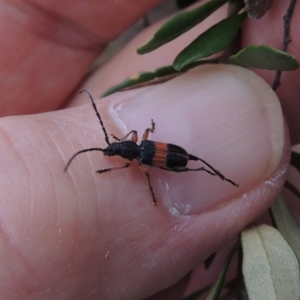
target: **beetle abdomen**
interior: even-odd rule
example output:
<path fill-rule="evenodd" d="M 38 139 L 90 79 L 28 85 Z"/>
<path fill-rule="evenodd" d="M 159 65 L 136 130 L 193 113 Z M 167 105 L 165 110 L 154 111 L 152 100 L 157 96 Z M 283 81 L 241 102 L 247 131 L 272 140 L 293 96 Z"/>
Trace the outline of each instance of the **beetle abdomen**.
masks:
<path fill-rule="evenodd" d="M 189 159 L 188 154 L 184 149 L 176 145 L 157 142 L 152 141 L 148 140 L 143 140 L 140 145 L 140 151 L 138 160 L 143 164 L 155 167 L 172 168 L 177 167 L 186 166 Z"/>
<path fill-rule="evenodd" d="M 189 159 L 188 154 L 186 151 L 186 150 L 179 146 L 171 144 L 167 144 L 168 152 L 166 164 L 167 168 L 181 167 L 185 167 L 187 164 Z"/>

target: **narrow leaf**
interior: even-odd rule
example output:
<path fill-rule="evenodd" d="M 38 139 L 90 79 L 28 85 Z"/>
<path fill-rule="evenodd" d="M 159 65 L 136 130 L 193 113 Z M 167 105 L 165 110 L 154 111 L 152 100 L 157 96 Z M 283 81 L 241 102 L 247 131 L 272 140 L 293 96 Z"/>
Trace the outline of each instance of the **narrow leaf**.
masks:
<path fill-rule="evenodd" d="M 182 51 L 178 55 L 175 59 L 173 63 L 174 68 L 179 71 L 186 66 L 196 60 L 208 57 L 223 50 L 228 46 L 235 36 L 246 17 L 246 13 L 241 14 L 232 16 L 221 21 L 203 33 L 195 40 Z"/>
<path fill-rule="evenodd" d="M 290 213 L 286 204 L 282 197 L 278 196 L 275 202 L 272 204 L 271 209 L 272 213 L 276 226 L 282 235 L 289 244 L 295 253 L 300 262 L 300 228 Z"/>
<path fill-rule="evenodd" d="M 208 63 L 212 64 L 216 64 L 218 61 L 218 59 L 212 59 L 210 60 L 204 60 L 195 62 L 190 64 L 184 68 L 180 71 L 175 70 L 172 65 L 162 67 L 155 70 L 154 71 L 137 73 L 136 75 L 133 75 L 116 85 L 113 86 L 106 90 L 99 98 L 105 97 L 119 91 L 124 90 L 131 88 L 137 88 L 155 84 L 161 83 L 169 80 L 191 69 Z"/>
<path fill-rule="evenodd" d="M 242 269 L 247 292 L 250 300 L 279 300 L 284 299 L 295 300 L 299 300 L 300 295 L 299 274 L 299 264 L 294 252 L 279 232 L 273 227 L 266 225 L 261 225 L 244 231 L 242 233 L 243 263 Z"/>
<path fill-rule="evenodd" d="M 160 27 L 151 40 L 144 45 L 137 49 L 137 54 L 143 54 L 148 53 L 154 50 L 176 38 L 183 33 L 195 26 L 224 4 L 230 0 L 211 0 L 205 4 L 190 11 L 185 12 L 181 12 L 177 14 L 171 18 Z"/>
<path fill-rule="evenodd" d="M 300 154 L 296 152 L 293 152 L 292 150 L 291 157 L 291 165 L 294 166 L 300 173 Z"/>
<path fill-rule="evenodd" d="M 238 242 L 233 248 L 228 255 L 226 260 L 224 264 L 220 274 L 217 280 L 214 284 L 210 290 L 209 294 L 207 295 L 206 300 L 218 300 L 223 287 L 227 271 L 231 261 L 234 255 L 240 244 L 240 242 Z"/>
<path fill-rule="evenodd" d="M 166 67 L 159 68 L 155 70 L 152 72 L 142 72 L 132 76 L 126 79 L 120 83 L 111 87 L 104 92 L 101 96 L 101 98 L 109 95 L 121 90 L 141 84 L 152 80 L 156 78 L 179 73 L 178 71 L 174 70 L 173 66 L 164 66 Z"/>
<path fill-rule="evenodd" d="M 255 46 L 257 45 L 250 45 L 240 51 L 236 54 L 228 58 L 227 63 L 233 64 L 249 68 L 255 68 L 272 70 L 287 71 L 294 70 L 298 69 L 299 65 L 295 57 L 287 53 L 273 48 L 265 45 Z"/>

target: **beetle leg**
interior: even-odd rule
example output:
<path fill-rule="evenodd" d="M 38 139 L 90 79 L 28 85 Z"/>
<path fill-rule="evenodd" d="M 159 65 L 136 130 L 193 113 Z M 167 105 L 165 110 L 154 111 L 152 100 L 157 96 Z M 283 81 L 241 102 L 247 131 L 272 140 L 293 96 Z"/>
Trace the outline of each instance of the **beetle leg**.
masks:
<path fill-rule="evenodd" d="M 239 187 L 237 186 L 240 186 L 231 180 L 227 178 L 217 170 L 205 161 L 202 159 L 193 155 L 189 154 L 188 153 L 189 157 L 189 160 L 200 161 L 210 168 L 217 176 L 223 180 L 224 180 L 230 183 L 234 186 Z"/>
<path fill-rule="evenodd" d="M 143 140 L 147 140 L 148 138 L 148 136 L 149 132 L 153 133 L 155 129 L 155 121 L 154 123 L 153 119 L 151 119 L 151 126 L 152 126 L 151 128 L 147 128 L 144 133 L 142 139 Z"/>
<path fill-rule="evenodd" d="M 148 168 L 140 164 L 140 167 L 143 172 L 146 176 L 148 181 L 149 188 L 152 196 L 153 205 L 156 206 L 157 206 L 157 202 L 153 188 L 151 184 L 150 177 L 149 173 Z"/>
<path fill-rule="evenodd" d="M 126 168 L 128 168 L 131 164 L 131 162 L 126 163 L 124 166 L 116 167 L 109 168 L 98 170 L 96 172 L 97 174 L 101 174 L 107 172 L 121 169 Z"/>
<path fill-rule="evenodd" d="M 197 171 L 204 171 L 210 174 L 210 175 L 217 176 L 217 174 L 212 172 L 209 170 L 203 167 L 198 168 L 194 169 L 189 168 L 185 167 L 176 167 L 172 168 L 160 167 L 162 169 L 173 172 L 180 172 Z"/>
<path fill-rule="evenodd" d="M 112 138 L 120 142 L 124 141 L 131 133 L 132 135 L 131 140 L 136 143 L 137 143 L 138 139 L 137 131 L 135 130 L 133 130 L 131 131 L 122 138 L 121 139 L 112 134 L 111 135 Z"/>
<path fill-rule="evenodd" d="M 214 173 L 207 169 L 203 167 L 194 169 L 189 168 L 185 167 L 177 167 L 171 168 L 159 167 L 162 169 L 167 170 L 173 172 L 180 172 L 197 171 L 204 171 L 208 173 L 213 176 L 217 176 L 221 179 L 230 183 L 233 185 L 238 187 L 238 185 L 234 182 L 231 180 L 227 178 L 222 174 L 218 171 Z"/>
<path fill-rule="evenodd" d="M 113 134 L 110 134 L 111 137 L 116 140 L 120 142 L 121 140 L 121 139 L 117 137 Z"/>

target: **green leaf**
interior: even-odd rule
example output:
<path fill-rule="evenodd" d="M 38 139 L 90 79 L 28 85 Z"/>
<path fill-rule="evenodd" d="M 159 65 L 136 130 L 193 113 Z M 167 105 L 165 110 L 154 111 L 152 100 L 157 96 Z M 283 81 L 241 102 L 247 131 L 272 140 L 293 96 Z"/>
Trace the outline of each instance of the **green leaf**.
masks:
<path fill-rule="evenodd" d="M 154 71 L 137 73 L 136 75 L 133 75 L 116 85 L 113 86 L 106 90 L 99 98 L 105 97 L 119 91 L 131 88 L 136 88 L 145 86 L 153 84 L 161 83 L 160 79 L 161 80 L 166 81 L 171 79 L 185 72 L 186 71 L 199 66 L 207 63 L 214 64 L 218 62 L 217 58 L 210 60 L 206 60 L 195 62 L 187 66 L 180 71 L 175 70 L 172 65 L 162 67 L 155 70 Z"/>
<path fill-rule="evenodd" d="M 295 253 L 300 262 L 300 228 L 290 213 L 286 204 L 282 197 L 278 196 L 275 202 L 272 204 L 271 209 L 272 213 L 276 226 L 282 235 L 289 244 Z"/>
<path fill-rule="evenodd" d="M 293 152 L 292 150 L 291 157 L 291 165 L 294 166 L 300 173 L 300 154 L 296 152 Z"/>
<path fill-rule="evenodd" d="M 255 46 L 257 45 L 249 45 L 234 55 L 229 57 L 226 63 L 233 64 L 249 68 L 255 68 L 273 70 L 289 71 L 298 69 L 299 65 L 295 57 L 287 53 L 273 48 L 265 45 Z"/>
<path fill-rule="evenodd" d="M 186 66 L 196 60 L 208 57 L 223 50 L 228 46 L 235 36 L 246 17 L 246 13 L 241 14 L 232 16 L 221 21 L 203 33 L 195 40 L 188 46 L 182 51 L 178 54 L 173 63 L 174 68 L 179 71 Z"/>
<path fill-rule="evenodd" d="M 162 25 L 154 35 L 152 39 L 144 45 L 137 49 L 137 54 L 143 54 L 148 53 L 154 50 L 176 38 L 183 33 L 195 26 L 224 4 L 230 0 L 212 0 L 207 3 L 193 10 L 186 12 L 181 12 L 177 14 Z"/>
<path fill-rule="evenodd" d="M 142 72 L 132 76 L 126 79 L 120 83 L 111 87 L 104 92 L 101 96 L 102 97 L 100 98 L 105 97 L 118 91 L 144 83 L 153 80 L 153 79 L 169 75 L 176 74 L 179 72 L 175 70 L 174 70 L 173 66 L 164 66 L 166 67 L 159 68 L 155 70 L 152 72 Z"/>
<path fill-rule="evenodd" d="M 243 264 L 242 268 L 247 292 L 250 300 L 279 300 L 284 299 L 295 300 L 299 300 L 300 294 L 300 287 L 299 264 L 294 252 L 279 232 L 273 227 L 266 225 L 261 225 L 249 229 L 242 232 Z"/>
<path fill-rule="evenodd" d="M 215 300 L 219 299 L 220 294 L 222 290 L 224 284 L 227 271 L 231 261 L 234 255 L 240 244 L 239 241 L 233 248 L 228 255 L 226 260 L 224 264 L 220 274 L 217 280 L 214 284 L 210 290 L 209 294 L 207 295 L 206 300 Z"/>

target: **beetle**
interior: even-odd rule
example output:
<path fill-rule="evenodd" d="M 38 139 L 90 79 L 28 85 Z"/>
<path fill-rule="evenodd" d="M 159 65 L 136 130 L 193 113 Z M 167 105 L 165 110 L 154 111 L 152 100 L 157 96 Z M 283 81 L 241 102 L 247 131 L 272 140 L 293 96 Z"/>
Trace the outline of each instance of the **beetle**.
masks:
<path fill-rule="evenodd" d="M 210 174 L 230 183 L 234 186 L 238 187 L 238 184 L 227 178 L 204 160 L 189 153 L 181 147 L 173 144 L 159 142 L 148 140 L 149 132 L 153 133 L 155 129 L 155 122 L 151 119 L 151 127 L 146 129 L 143 135 L 141 143 L 137 145 L 138 137 L 137 130 L 132 130 L 121 139 L 112 134 L 111 137 L 117 141 L 115 142 L 110 142 L 105 128 L 92 96 L 87 90 L 82 90 L 80 94 L 84 92 L 88 94 L 97 117 L 104 133 L 105 142 L 109 145 L 105 148 L 92 148 L 84 149 L 75 153 L 69 160 L 64 170 L 65 173 L 76 156 L 82 153 L 93 151 L 101 151 L 106 156 L 119 156 L 129 161 L 122 166 L 107 168 L 96 171 L 99 174 L 130 167 L 134 159 L 137 160 L 141 169 L 147 178 L 150 192 L 152 197 L 153 205 L 156 206 L 157 202 L 156 198 L 150 179 L 148 167 L 156 167 L 168 171 L 175 172 L 204 171 Z M 210 169 L 203 167 L 193 169 L 185 167 L 189 160 L 200 161 Z M 131 139 L 127 141 L 127 139 L 131 134 Z"/>

